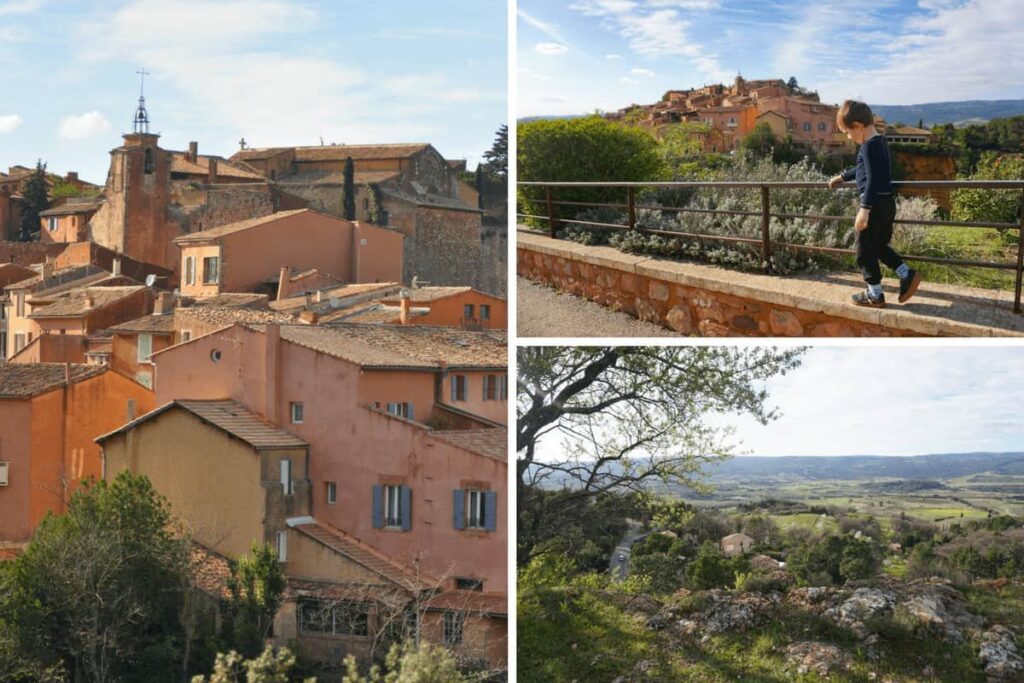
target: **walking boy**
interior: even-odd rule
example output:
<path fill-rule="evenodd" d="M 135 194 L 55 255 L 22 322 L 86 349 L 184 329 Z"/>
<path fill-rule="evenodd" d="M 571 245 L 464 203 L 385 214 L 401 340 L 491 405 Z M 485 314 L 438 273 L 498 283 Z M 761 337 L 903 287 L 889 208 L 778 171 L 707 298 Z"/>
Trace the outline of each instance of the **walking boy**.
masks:
<path fill-rule="evenodd" d="M 896 211 L 891 178 L 890 156 L 884 136 L 875 129 L 873 115 L 868 105 L 862 102 L 846 100 L 837 112 L 837 126 L 855 143 L 860 145 L 855 166 L 830 179 L 828 183 L 830 189 L 843 182 L 855 179 L 860 197 L 860 206 L 855 219 L 856 241 L 856 260 L 868 288 L 851 296 L 856 305 L 881 308 L 886 304 L 881 285 L 882 277 L 879 260 L 895 271 L 900 280 L 899 303 L 905 303 L 915 293 L 921 281 L 921 273 L 909 268 L 890 245 Z"/>

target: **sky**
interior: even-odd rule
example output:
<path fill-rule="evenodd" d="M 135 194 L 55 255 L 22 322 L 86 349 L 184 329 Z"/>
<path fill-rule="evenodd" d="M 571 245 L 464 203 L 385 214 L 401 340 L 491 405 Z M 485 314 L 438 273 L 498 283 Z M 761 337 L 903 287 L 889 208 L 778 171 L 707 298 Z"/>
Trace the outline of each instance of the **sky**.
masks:
<path fill-rule="evenodd" d="M 507 6 L 503 0 L 449 0 L 427 3 L 416 0 L 129 0 L 94 2 L 67 0 L 0 0 L 0 70 L 5 84 L 0 99 L 0 169 L 44 160 L 52 172 L 78 171 L 82 178 L 102 185 L 109 165 L 109 150 L 119 145 L 121 133 L 129 131 L 141 84 L 136 71 L 146 69 L 145 94 L 153 131 L 161 134 L 162 147 L 187 150 L 188 141 L 199 141 L 199 152 L 231 156 L 243 136 L 250 146 L 300 145 L 368 143 L 430 142 L 447 158 L 467 158 L 471 170 L 493 142 L 496 130 L 507 121 Z"/>
<path fill-rule="evenodd" d="M 860 99 L 872 104 L 901 105 L 945 101 L 1024 98 L 1024 2 L 1016 0 L 710 0 L 519 0 L 517 32 L 517 116 L 577 114 L 596 110 L 614 111 L 634 103 L 656 103 L 665 91 L 723 82 L 731 84 L 738 73 L 749 79 L 795 77 L 800 85 L 819 91 L 823 102 L 839 103 L 846 99 Z"/>
<path fill-rule="evenodd" d="M 1017 347 L 970 346 L 942 347 L 933 344 L 914 346 L 816 346 L 804 353 L 800 368 L 765 382 L 769 406 L 778 409 L 780 417 L 766 426 L 749 417 L 732 415 L 710 416 L 708 424 L 734 428 L 734 454 L 763 456 L 868 455 L 906 456 L 939 453 L 1024 451 L 1024 349 Z M 541 445 L 541 458 L 559 458 L 560 437 L 554 433 Z"/>

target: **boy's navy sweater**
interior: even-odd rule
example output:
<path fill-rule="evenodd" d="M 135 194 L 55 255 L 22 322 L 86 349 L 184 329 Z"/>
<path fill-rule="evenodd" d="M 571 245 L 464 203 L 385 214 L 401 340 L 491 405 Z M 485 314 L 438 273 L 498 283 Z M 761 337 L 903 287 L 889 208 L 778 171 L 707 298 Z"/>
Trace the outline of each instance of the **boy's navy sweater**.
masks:
<path fill-rule="evenodd" d="M 892 194 L 891 168 L 889 152 L 884 135 L 878 134 L 862 143 L 858 151 L 855 167 L 851 167 L 841 174 L 844 181 L 856 180 L 857 187 L 860 194 L 861 206 L 869 209 L 873 206 L 879 196 Z"/>

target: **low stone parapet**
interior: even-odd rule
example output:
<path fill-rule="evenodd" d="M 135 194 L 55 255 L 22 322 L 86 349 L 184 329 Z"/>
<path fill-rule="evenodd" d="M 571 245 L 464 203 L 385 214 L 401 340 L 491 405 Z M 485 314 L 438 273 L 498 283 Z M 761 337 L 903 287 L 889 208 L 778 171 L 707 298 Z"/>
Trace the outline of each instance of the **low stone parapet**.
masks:
<path fill-rule="evenodd" d="M 673 330 L 684 336 L 1024 336 L 1024 316 L 1012 313 L 1012 293 L 925 283 L 911 302 L 897 305 L 896 279 L 885 280 L 886 297 L 893 303 L 882 309 L 856 307 L 850 301 L 850 295 L 864 284 L 854 273 L 819 273 L 784 277 L 738 272 L 715 266 L 623 253 L 612 247 L 584 245 L 552 238 L 524 229 L 517 232 L 517 274 L 588 299 Z"/>

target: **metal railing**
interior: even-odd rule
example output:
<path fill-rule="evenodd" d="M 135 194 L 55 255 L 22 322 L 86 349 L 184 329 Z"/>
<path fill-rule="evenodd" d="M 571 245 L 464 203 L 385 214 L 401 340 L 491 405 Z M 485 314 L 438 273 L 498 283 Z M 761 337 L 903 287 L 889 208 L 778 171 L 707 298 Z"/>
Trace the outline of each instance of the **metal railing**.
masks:
<path fill-rule="evenodd" d="M 771 189 L 824 189 L 826 184 L 807 182 L 517 182 L 518 187 L 544 188 L 545 215 L 517 213 L 517 217 L 543 220 L 548 222 L 550 236 L 557 239 L 558 225 L 574 225 L 623 230 L 674 237 L 746 244 L 760 247 L 762 260 L 766 272 L 772 272 L 772 247 L 839 255 L 855 255 L 855 250 L 775 241 L 770 236 L 771 219 L 805 219 L 823 221 L 852 221 L 853 216 L 776 213 L 771 211 Z M 966 188 L 989 190 L 1016 190 L 1021 192 L 1018 223 L 973 222 L 915 219 L 896 220 L 895 223 L 937 227 L 993 228 L 1018 231 L 1016 262 L 1007 262 L 915 255 L 904 255 L 905 260 L 958 266 L 1014 271 L 1016 276 L 1013 311 L 1021 314 L 1022 283 L 1024 279 L 1024 180 L 975 180 L 971 181 L 899 181 L 893 183 L 895 189 L 932 189 L 949 190 Z M 760 238 L 719 235 L 647 228 L 637 225 L 637 209 L 645 209 L 681 213 L 699 213 L 760 218 Z M 760 189 L 760 211 L 745 211 L 664 206 L 636 203 L 637 190 L 649 188 L 734 189 Z M 574 206 L 582 208 L 608 208 L 625 210 L 627 224 L 605 223 L 556 217 L 554 206 Z M 571 201 L 557 201 L 552 194 L 555 188 L 598 189 L 622 188 L 625 192 L 625 203 Z M 854 183 L 844 183 L 837 187 L 848 188 L 855 187 Z"/>

